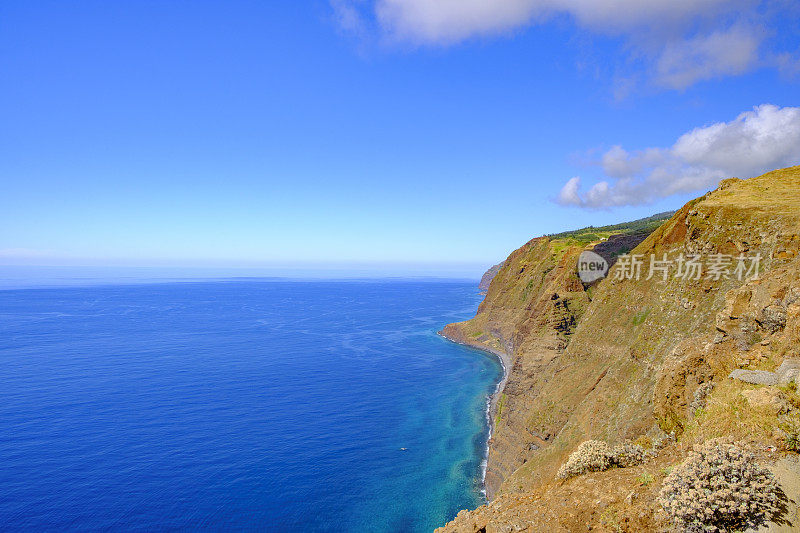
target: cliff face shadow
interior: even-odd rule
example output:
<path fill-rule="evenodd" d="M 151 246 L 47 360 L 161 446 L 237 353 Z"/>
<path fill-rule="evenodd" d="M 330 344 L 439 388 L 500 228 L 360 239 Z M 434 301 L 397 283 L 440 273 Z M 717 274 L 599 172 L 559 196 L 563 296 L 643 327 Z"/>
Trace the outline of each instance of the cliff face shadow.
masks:
<path fill-rule="evenodd" d="M 613 235 L 604 241 L 594 246 L 593 251 L 602 257 L 608 262 L 609 268 L 615 264 L 619 256 L 628 253 L 647 238 L 651 233 L 651 231 L 637 232 L 639 233 Z"/>

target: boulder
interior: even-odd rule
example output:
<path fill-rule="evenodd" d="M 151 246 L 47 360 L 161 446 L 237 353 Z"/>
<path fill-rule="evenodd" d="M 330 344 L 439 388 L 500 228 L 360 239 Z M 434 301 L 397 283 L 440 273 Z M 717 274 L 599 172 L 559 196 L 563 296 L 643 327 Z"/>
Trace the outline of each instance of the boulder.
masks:
<path fill-rule="evenodd" d="M 800 376 L 800 358 L 786 358 L 776 371 L 777 378 L 780 385 L 785 385 L 793 382 L 797 383 Z"/>
<path fill-rule="evenodd" d="M 737 369 L 730 373 L 729 378 L 741 380 L 747 383 L 772 386 L 773 385 L 785 385 L 793 382 L 797 383 L 800 378 L 800 358 L 787 358 L 781 364 L 775 372 L 771 372 L 760 370 L 749 370 Z"/>
<path fill-rule="evenodd" d="M 747 383 L 763 385 L 774 385 L 778 384 L 777 373 L 759 370 L 746 370 L 738 369 L 730 373 L 729 378 L 741 380 Z"/>

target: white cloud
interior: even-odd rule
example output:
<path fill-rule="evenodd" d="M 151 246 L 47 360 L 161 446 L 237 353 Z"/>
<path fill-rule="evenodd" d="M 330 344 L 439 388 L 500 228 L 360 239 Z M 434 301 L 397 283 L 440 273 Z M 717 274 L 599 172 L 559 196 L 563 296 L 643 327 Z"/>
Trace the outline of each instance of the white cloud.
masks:
<path fill-rule="evenodd" d="M 759 63 L 759 48 L 762 38 L 760 32 L 750 27 L 740 26 L 685 40 L 671 43 L 665 46 L 656 63 L 656 79 L 660 84 L 670 88 L 683 89 L 699 81 L 727 75 L 738 75 L 750 70 Z"/>
<path fill-rule="evenodd" d="M 642 26 L 655 26 L 665 29 L 671 29 L 676 25 L 698 16 L 715 14 L 725 7 L 730 8 L 732 4 L 745 4 L 741 1 L 721 0 L 552 0 L 541 0 L 545 4 L 549 4 L 553 10 L 569 13 L 582 25 L 605 33 L 625 31 Z"/>
<path fill-rule="evenodd" d="M 563 205 L 581 205 L 582 200 L 579 194 L 580 182 L 580 177 L 573 177 L 564 185 L 559 194 L 558 198 L 558 202 Z"/>
<path fill-rule="evenodd" d="M 474 0 L 378 0 L 375 9 L 378 19 L 384 30 L 395 38 L 408 41 L 439 44 L 456 42 L 472 36 L 502 32 L 525 24 L 536 14 L 542 12 L 542 8 L 536 0 L 502 0 L 498 1 Z"/>
<path fill-rule="evenodd" d="M 698 128 L 684 134 L 669 148 L 651 148 L 629 152 L 620 146 L 614 146 L 601 157 L 598 163 L 609 180 L 600 181 L 584 193 L 580 192 L 580 177 L 573 177 L 565 183 L 557 199 L 559 204 L 593 208 L 643 204 L 675 194 L 693 192 L 714 187 L 720 179 L 734 176 L 744 178 L 756 176 L 768 171 L 800 163 L 800 107 L 781 107 L 765 104 L 741 114 L 732 121 Z"/>
<path fill-rule="evenodd" d="M 363 36 L 366 30 L 366 23 L 359 6 L 364 3 L 364 0 L 329 0 L 331 5 L 336 22 L 340 28 L 346 32 L 359 36 Z"/>
<path fill-rule="evenodd" d="M 771 32 L 771 21 L 791 8 L 765 0 L 329 0 L 343 29 L 362 33 L 369 19 L 388 40 L 422 45 L 450 45 L 477 36 L 497 35 L 533 24 L 544 23 L 552 16 L 568 15 L 580 30 L 596 34 L 622 37 L 624 54 L 634 62 L 621 62 L 623 72 L 633 64 L 644 64 L 650 83 L 672 89 L 683 89 L 699 81 L 745 73 L 761 65 L 791 70 L 793 61 L 764 49 L 764 42 Z M 619 76 L 617 94 L 625 95 L 636 77 L 630 73 Z"/>
<path fill-rule="evenodd" d="M 796 55 L 788 52 L 784 52 L 776 55 L 774 59 L 774 64 L 783 75 L 792 78 L 800 75 L 800 54 Z"/>
<path fill-rule="evenodd" d="M 581 25 L 603 33 L 619 33 L 643 26 L 657 26 L 664 29 L 697 16 L 717 13 L 721 7 L 732 4 L 730 0 L 489 0 L 375 0 L 375 10 L 378 20 L 386 31 L 395 37 L 416 42 L 438 44 L 455 42 L 474 36 L 501 32 L 520 27 L 550 15 L 566 13 L 572 16 Z"/>

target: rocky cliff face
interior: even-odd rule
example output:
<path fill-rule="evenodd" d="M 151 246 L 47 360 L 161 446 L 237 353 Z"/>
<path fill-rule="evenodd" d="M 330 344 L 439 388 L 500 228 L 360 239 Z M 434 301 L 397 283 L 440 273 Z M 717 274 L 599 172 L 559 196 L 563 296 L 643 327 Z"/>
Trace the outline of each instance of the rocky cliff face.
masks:
<path fill-rule="evenodd" d="M 531 452 L 545 447 L 555 436 L 558 406 L 545 399 L 543 404 L 537 399 L 538 383 L 548 368 L 567 348 L 580 320 L 591 301 L 592 288 L 587 290 L 576 275 L 575 268 L 579 254 L 587 245 L 576 239 L 541 237 L 533 239 L 514 252 L 501 264 L 475 317 L 471 320 L 446 326 L 441 333 L 452 340 L 489 351 L 501 357 L 506 368 L 506 381 L 501 384 L 501 391 L 493 400 L 491 414 L 495 421 L 489 453 L 485 484 L 488 498 L 492 498 L 506 478 L 527 461 Z M 629 234 L 615 234 L 597 242 L 594 248 L 613 264 L 618 254 L 630 251 L 649 235 L 649 231 L 636 231 Z"/>
<path fill-rule="evenodd" d="M 486 483 L 490 506 L 459 515 L 447 531 L 534 530 L 549 529 L 573 531 L 577 524 L 603 529 L 613 514 L 614 530 L 639 530 L 660 527 L 652 493 L 659 483 L 637 488 L 632 471 L 610 471 L 568 482 L 554 482 L 555 471 L 582 440 L 601 439 L 613 444 L 637 440 L 644 443 L 673 431 L 681 441 L 658 459 L 668 465 L 690 443 L 721 434 L 751 438 L 781 448 L 787 416 L 797 417 L 791 408 L 766 415 L 742 393 L 754 386 L 727 378 L 734 368 L 773 370 L 800 349 L 800 166 L 745 180 L 725 180 L 718 189 L 686 205 L 632 251 L 646 259 L 640 280 L 626 278 L 626 264 L 615 264 L 607 278 L 587 290 L 576 276 L 576 258 L 585 245 L 542 237 L 529 242 L 511 254 L 493 280 L 475 318 L 445 327 L 442 333 L 455 340 L 503 355 L 508 371 L 507 382 L 494 407 L 495 426 L 491 441 Z M 702 255 L 707 269 L 696 280 L 656 274 L 647 280 L 650 254 L 657 258 Z M 759 280 L 737 279 L 734 260 L 727 275 L 710 275 L 709 264 L 720 256 L 761 256 Z"/>
<path fill-rule="evenodd" d="M 446 326 L 442 334 L 456 341 L 485 349 L 503 357 L 508 380 L 494 403 L 492 415 L 496 421 L 490 446 L 486 482 L 487 496 L 491 498 L 505 479 L 523 464 L 529 450 L 540 447 L 554 435 L 543 426 L 530 431 L 524 417 L 516 414 L 529 411 L 536 394 L 531 394 L 530 384 L 565 348 L 589 301 L 589 297 L 573 270 L 581 248 L 573 246 L 560 249 L 546 237 L 532 240 L 511 254 L 495 277 L 475 318 L 469 321 Z"/>

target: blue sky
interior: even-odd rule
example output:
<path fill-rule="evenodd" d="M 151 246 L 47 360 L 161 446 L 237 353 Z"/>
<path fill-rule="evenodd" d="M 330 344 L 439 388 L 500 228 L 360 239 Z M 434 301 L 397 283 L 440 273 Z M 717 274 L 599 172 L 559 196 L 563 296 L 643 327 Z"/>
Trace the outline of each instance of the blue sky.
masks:
<path fill-rule="evenodd" d="M 670 1 L 671 12 L 635 13 L 623 21 L 578 2 L 503 0 L 499 2 L 411 0 L 341 1 L 58 1 L 4 0 L 0 12 L 0 264 L 245 267 L 312 265 L 396 265 L 395 272 L 479 272 L 535 235 L 626 220 L 676 208 L 730 174 L 746 176 L 800 161 L 800 94 L 796 8 L 779 2 L 771 11 L 756 2 L 708 3 L 704 12 Z M 652 25 L 666 21 L 669 27 L 654 37 Z"/>

